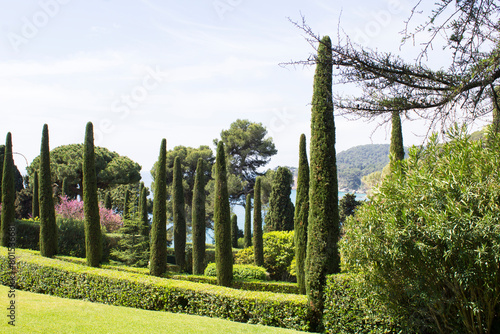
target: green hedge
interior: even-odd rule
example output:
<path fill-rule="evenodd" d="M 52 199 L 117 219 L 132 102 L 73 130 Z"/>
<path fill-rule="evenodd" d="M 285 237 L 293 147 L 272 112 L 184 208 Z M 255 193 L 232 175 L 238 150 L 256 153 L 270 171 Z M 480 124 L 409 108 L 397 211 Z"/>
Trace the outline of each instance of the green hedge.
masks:
<path fill-rule="evenodd" d="M 263 267 L 259 267 L 254 265 L 233 265 L 233 277 L 236 279 L 247 279 L 264 280 L 268 277 L 266 271 Z M 204 272 L 204 276 L 216 276 L 216 263 L 209 263 Z"/>
<path fill-rule="evenodd" d="M 151 310 L 160 310 L 223 318 L 234 321 L 259 324 L 301 330 L 307 329 L 307 302 L 304 296 L 238 290 L 205 284 L 154 277 L 140 274 L 84 266 L 55 259 L 43 258 L 36 252 L 17 249 L 17 289 L 69 298 L 81 299 L 115 305 Z M 0 247 L 0 271 L 4 273 L 0 278 L 2 284 L 7 285 L 9 270 L 7 248 Z"/>

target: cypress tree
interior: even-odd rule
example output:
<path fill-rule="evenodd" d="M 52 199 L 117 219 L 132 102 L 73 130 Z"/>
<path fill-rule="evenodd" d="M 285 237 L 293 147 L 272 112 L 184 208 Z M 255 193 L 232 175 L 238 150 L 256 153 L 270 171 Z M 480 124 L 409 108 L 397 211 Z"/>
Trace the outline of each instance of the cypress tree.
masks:
<path fill-rule="evenodd" d="M 266 231 L 291 231 L 294 227 L 294 206 L 290 199 L 291 189 L 291 185 L 293 181 L 293 175 L 289 169 L 285 167 L 279 167 L 277 170 L 273 180 L 271 193 L 269 200 L 269 210 L 266 215 Z"/>
<path fill-rule="evenodd" d="M 148 237 L 148 244 L 149 242 L 149 235 L 150 231 L 149 220 L 147 209 L 147 192 L 145 187 L 143 186 L 140 193 L 139 200 L 139 204 L 140 209 L 139 214 L 140 219 L 142 228 L 141 229 L 141 235 Z"/>
<path fill-rule="evenodd" d="M 215 190 L 214 217 L 215 243 L 216 268 L 217 274 L 217 281 L 218 285 L 227 286 L 231 286 L 233 275 L 233 260 L 231 244 L 231 230 L 229 198 L 227 185 L 226 162 L 223 142 L 219 140 L 217 147 L 216 163 Z"/>
<path fill-rule="evenodd" d="M 104 204 L 105 208 L 111 210 L 112 208 L 112 201 L 111 194 L 108 192 L 107 191 L 105 198 L 105 202 Z"/>
<path fill-rule="evenodd" d="M 206 233 L 205 224 L 205 189 L 203 167 L 203 159 L 199 157 L 197 164 L 194 188 L 193 191 L 192 214 L 192 229 L 193 247 L 192 251 L 193 263 L 193 275 L 203 275 L 204 269 L 205 247 L 206 240 L 205 231 Z"/>
<path fill-rule="evenodd" d="M 61 189 L 61 195 L 69 197 L 68 184 L 67 177 L 63 178 Z"/>
<path fill-rule="evenodd" d="M 186 240 L 186 217 L 184 195 L 183 182 L 181 167 L 180 157 L 176 156 L 174 161 L 173 180 L 173 212 L 174 234 L 174 245 L 176 264 L 184 271 L 186 268 L 185 254 Z"/>
<path fill-rule="evenodd" d="M 130 193 L 129 189 L 126 189 L 125 194 L 123 208 L 123 219 L 130 219 Z"/>
<path fill-rule="evenodd" d="M 142 216 L 142 202 L 141 197 L 142 191 L 144 188 L 144 182 L 141 182 L 139 186 L 138 198 L 137 201 L 137 211 L 139 214 L 141 218 Z"/>
<path fill-rule="evenodd" d="M 306 265 L 306 290 L 311 310 L 311 329 L 320 331 L 324 300 L 323 292 L 326 284 L 326 275 L 340 272 L 340 258 L 338 250 L 339 232 L 338 192 L 335 145 L 335 130 L 332 95 L 332 66 L 331 41 L 329 37 L 325 35 L 321 40 L 318 50 L 317 64 L 314 79 L 312 106 L 310 152 L 311 157 L 310 166 L 310 180 L 308 230 Z"/>
<path fill-rule="evenodd" d="M 304 272 L 307 246 L 307 233 L 309 204 L 309 166 L 307 158 L 306 143 L 306 138 L 303 133 L 300 138 L 299 151 L 299 161 L 298 174 L 294 220 L 295 255 L 296 257 L 296 275 L 300 293 L 305 295 L 305 270 Z"/>
<path fill-rule="evenodd" d="M 254 257 L 255 265 L 260 266 L 264 266 L 263 241 L 262 221 L 261 202 L 261 178 L 257 177 L 254 188 L 254 208 L 253 231 L 253 235 Z"/>
<path fill-rule="evenodd" d="M 166 272 L 166 259 L 167 255 L 166 242 L 166 164 L 166 139 L 162 139 L 157 167 L 156 171 L 153 207 L 153 220 L 151 228 L 150 253 L 150 274 L 154 276 L 160 276 Z"/>
<path fill-rule="evenodd" d="M 393 169 L 395 162 L 403 160 L 405 155 L 403 143 L 402 129 L 400 116 L 398 111 L 392 111 L 392 127 L 391 132 L 390 155 L 390 163 L 391 169 Z"/>
<path fill-rule="evenodd" d="M 251 223 L 251 195 L 247 194 L 246 198 L 245 213 L 244 237 L 244 247 L 246 248 L 252 246 L 252 242 Z"/>
<path fill-rule="evenodd" d="M 237 248 L 238 246 L 238 231 L 237 218 L 236 214 L 233 214 L 231 218 L 231 234 L 232 246 L 233 248 Z"/>
<path fill-rule="evenodd" d="M 34 172 L 33 181 L 33 190 L 32 209 L 32 217 L 35 218 L 40 216 L 39 205 L 39 187 L 38 172 L 36 171 Z"/>
<path fill-rule="evenodd" d="M 98 267 L 102 257 L 102 241 L 100 220 L 98 203 L 96 171 L 95 164 L 94 139 L 93 131 L 93 124 L 89 121 L 86 126 L 83 160 L 83 196 L 84 204 L 86 257 L 88 266 Z"/>
<path fill-rule="evenodd" d="M 40 226 L 40 239 L 39 237 L 40 251 L 41 255 L 47 257 L 53 257 L 57 252 L 57 228 L 55 216 L 51 175 L 50 162 L 49 135 L 47 123 L 43 126 L 40 156 L 40 164 L 39 168 L 40 176 L 38 181 L 39 183 L 39 204 Z"/>
<path fill-rule="evenodd" d="M 1 246 L 9 247 L 10 230 L 15 228 L 15 181 L 14 166 L 12 146 L 12 137 L 10 132 L 7 132 L 4 155 L 2 179 L 2 201 L 1 224 Z"/>

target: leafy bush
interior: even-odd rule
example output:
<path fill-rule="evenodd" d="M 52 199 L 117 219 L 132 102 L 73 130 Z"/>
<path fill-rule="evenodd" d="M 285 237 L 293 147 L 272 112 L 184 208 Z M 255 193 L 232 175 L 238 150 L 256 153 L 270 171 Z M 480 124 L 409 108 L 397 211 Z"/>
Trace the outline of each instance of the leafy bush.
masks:
<path fill-rule="evenodd" d="M 486 145 L 482 141 L 472 142 L 463 129 L 454 126 L 448 134 L 449 142 L 440 145 L 434 135 L 424 150 L 412 149 L 408 159 L 402 162 L 384 181 L 372 197 L 370 204 L 361 206 L 355 217 L 348 218 L 345 225 L 345 236 L 341 244 L 344 268 L 363 275 L 366 290 L 375 291 L 377 299 L 386 305 L 389 312 L 396 317 L 401 316 L 408 321 L 407 326 L 416 326 L 419 332 L 454 332 L 485 333 L 494 332 L 491 326 L 500 319 L 500 237 L 500 219 L 498 204 L 500 200 L 500 139 L 492 136 Z"/>
<path fill-rule="evenodd" d="M 290 272 L 290 267 L 295 254 L 294 247 L 294 231 L 273 231 L 275 232 L 264 233 L 263 237 L 264 251 L 264 267 L 269 272 L 271 280 L 292 281 L 294 277 Z M 253 247 L 249 247 L 242 250 L 238 251 L 235 257 L 235 263 L 240 264 L 253 264 L 254 260 Z"/>
<path fill-rule="evenodd" d="M 39 250 L 39 240 L 40 228 L 39 221 L 22 220 L 20 221 L 16 221 L 16 248 L 22 248 L 26 249 Z"/>
<path fill-rule="evenodd" d="M 89 301 L 143 309 L 185 313 L 224 318 L 235 321 L 304 330 L 308 328 L 306 300 L 304 296 L 237 290 L 205 284 L 167 279 L 145 275 L 98 268 L 94 268 L 39 256 L 37 252 L 16 250 L 17 262 L 17 272 L 16 281 L 18 289 L 39 293 L 44 293 L 66 298 L 85 299 Z M 0 247 L 0 272 L 9 273 L 7 248 Z M 6 284 L 10 275 L 0 275 L 0 284 Z"/>
<path fill-rule="evenodd" d="M 253 265 L 233 265 L 233 277 L 236 279 L 248 279 L 265 280 L 267 276 L 266 270 L 264 268 Z M 204 272 L 204 275 L 209 276 L 216 277 L 216 263 L 209 263 Z"/>

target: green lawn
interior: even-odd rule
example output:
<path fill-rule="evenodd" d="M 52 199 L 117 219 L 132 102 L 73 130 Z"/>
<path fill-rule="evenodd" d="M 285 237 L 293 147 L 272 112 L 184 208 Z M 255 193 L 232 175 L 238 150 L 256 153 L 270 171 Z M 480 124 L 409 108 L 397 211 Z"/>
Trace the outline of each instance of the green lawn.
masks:
<path fill-rule="evenodd" d="M 270 327 L 237 323 L 226 320 L 197 316 L 164 312 L 142 310 L 124 307 L 114 306 L 62 298 L 16 290 L 16 324 L 15 328 L 8 324 L 7 311 L 9 304 L 8 287 L 0 285 L 0 303 L 1 315 L 0 333 L 135 333 L 180 333 L 184 334 L 217 333 L 300 333 L 296 331 Z"/>

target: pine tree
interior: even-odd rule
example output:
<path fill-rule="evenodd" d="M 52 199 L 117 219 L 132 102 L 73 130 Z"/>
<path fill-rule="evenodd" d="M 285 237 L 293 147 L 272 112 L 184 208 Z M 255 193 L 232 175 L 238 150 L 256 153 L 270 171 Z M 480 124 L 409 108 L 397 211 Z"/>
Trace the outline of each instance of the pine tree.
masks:
<path fill-rule="evenodd" d="M 174 234 L 174 245 L 176 264 L 179 265 L 183 272 L 186 268 L 185 254 L 186 240 L 186 217 L 184 196 L 183 181 L 180 158 L 178 155 L 174 160 L 173 183 L 173 212 Z"/>
<path fill-rule="evenodd" d="M 394 167 L 394 164 L 398 161 L 404 160 L 405 153 L 403 143 L 403 139 L 401 121 L 400 116 L 398 111 L 392 111 L 392 128 L 391 132 L 390 155 L 390 161 L 391 171 Z"/>
<path fill-rule="evenodd" d="M 238 248 L 238 234 L 237 215 L 235 214 L 233 214 L 231 218 L 231 233 L 232 247 L 234 248 Z"/>
<path fill-rule="evenodd" d="M 112 249 L 112 255 L 122 262 L 129 266 L 138 267 L 146 267 L 149 259 L 149 235 L 143 235 L 143 225 L 141 221 L 136 219 L 129 219 L 124 221 L 124 225 L 119 231 L 121 235 L 121 238 L 118 243 L 119 247 Z"/>
<path fill-rule="evenodd" d="M 206 236 L 205 234 L 206 230 L 205 219 L 205 185 L 203 169 L 203 159 L 199 157 L 197 164 L 194 188 L 193 191 L 192 216 L 192 239 L 193 244 L 192 248 L 193 266 L 193 275 L 203 275 L 204 271 L 204 265 Z"/>
<path fill-rule="evenodd" d="M 40 216 L 39 205 L 39 186 L 38 173 L 39 172 L 35 171 L 33 177 L 33 189 L 32 208 L 32 217 L 35 218 Z"/>
<path fill-rule="evenodd" d="M 247 194 L 246 198 L 245 213 L 244 237 L 244 247 L 246 248 L 252 246 L 252 240 L 251 223 L 252 225 L 251 218 L 251 208 L 252 210 L 251 203 L 251 195 Z"/>
<path fill-rule="evenodd" d="M 215 248 L 217 279 L 218 285 L 227 286 L 231 286 L 233 275 L 233 258 L 231 244 L 231 234 L 229 196 L 228 197 L 226 162 L 223 142 L 219 140 L 217 147 L 216 163 L 215 190 L 214 217 Z"/>
<path fill-rule="evenodd" d="M 123 219 L 130 219 L 130 193 L 129 189 L 126 189 L 124 198 L 123 215 Z"/>
<path fill-rule="evenodd" d="M 40 163 L 39 170 L 40 174 L 39 183 L 39 205 L 40 227 L 40 239 L 39 237 L 40 251 L 41 255 L 47 257 L 53 257 L 57 252 L 57 229 L 54 206 L 52 184 L 50 162 L 49 135 L 47 123 L 43 126 L 40 157 Z"/>
<path fill-rule="evenodd" d="M 8 132 L 6 138 L 2 178 L 2 192 L 1 233 L 1 246 L 9 247 L 10 234 L 10 230 L 15 227 L 15 181 L 14 166 L 12 146 L 12 137 L 10 132 Z"/>
<path fill-rule="evenodd" d="M 310 151 L 311 156 L 310 167 L 310 180 L 308 230 L 306 265 L 306 290 L 311 310 L 311 329 L 320 331 L 324 300 L 323 292 L 326 282 L 326 275 L 340 272 L 340 258 L 338 250 L 339 233 L 338 192 L 335 146 L 335 128 L 333 112 L 332 89 L 332 65 L 331 42 L 329 36 L 323 37 L 319 46 L 314 82 L 312 105 Z"/>
<path fill-rule="evenodd" d="M 151 228 L 150 253 L 150 274 L 154 276 L 162 276 L 166 271 L 166 259 L 167 255 L 166 234 L 166 156 L 166 139 L 162 139 L 156 173 L 155 182 L 155 186 L 153 206 L 153 220 Z"/>
<path fill-rule="evenodd" d="M 304 270 L 306 257 L 307 243 L 308 211 L 309 213 L 309 166 L 307 158 L 306 139 L 305 135 L 303 133 L 300 138 L 299 151 L 299 161 L 297 185 L 296 196 L 296 202 L 294 218 L 294 231 L 295 245 L 296 267 L 296 275 L 300 293 L 305 295 L 305 272 Z"/>
<path fill-rule="evenodd" d="M 95 161 L 93 127 L 92 123 L 88 122 L 86 126 L 83 160 L 83 198 L 84 202 L 85 230 L 86 257 L 88 266 L 98 267 L 102 257 L 102 241 L 100 220 L 98 203 L 97 184 Z"/>
<path fill-rule="evenodd" d="M 108 192 L 107 191 L 105 198 L 105 202 L 104 204 L 105 208 L 111 210 L 112 208 L 112 201 L 111 194 Z"/>
<path fill-rule="evenodd" d="M 293 180 L 293 175 L 289 169 L 285 167 L 279 167 L 277 170 L 272 183 L 272 188 L 269 200 L 269 210 L 267 213 L 265 218 L 266 222 L 266 231 L 291 231 L 294 227 L 294 206 L 290 199 L 291 187 Z"/>
<path fill-rule="evenodd" d="M 254 188 L 254 208 L 253 231 L 253 235 L 254 257 L 255 265 L 260 266 L 264 266 L 263 241 L 262 221 L 261 202 L 261 177 L 257 177 Z"/>

